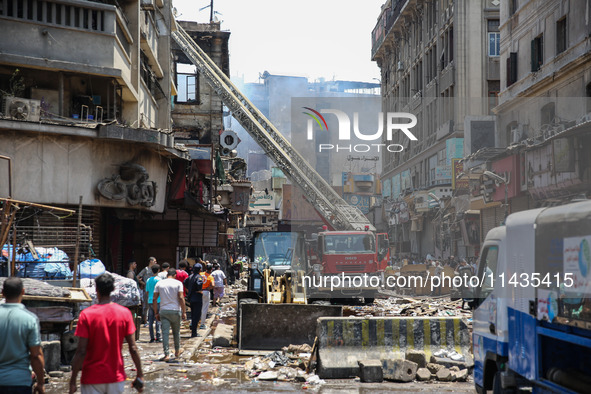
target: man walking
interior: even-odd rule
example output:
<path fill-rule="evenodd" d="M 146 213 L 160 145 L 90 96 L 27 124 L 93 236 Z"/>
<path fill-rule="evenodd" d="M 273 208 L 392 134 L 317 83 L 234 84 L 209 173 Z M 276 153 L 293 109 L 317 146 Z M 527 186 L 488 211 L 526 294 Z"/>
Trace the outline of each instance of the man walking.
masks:
<path fill-rule="evenodd" d="M 213 269 L 213 265 L 206 261 L 206 271 L 201 273 L 204 278 L 204 281 L 202 289 L 203 290 L 201 319 L 200 320 L 201 322 L 200 329 L 206 329 L 205 322 L 206 320 L 211 298 L 211 293 L 213 290 L 214 284 L 214 280 L 211 274 Z"/>
<path fill-rule="evenodd" d="M 143 375 L 139 352 L 134 338 L 135 326 L 130 310 L 111 301 L 110 295 L 114 288 L 114 279 L 109 273 L 104 273 L 95 279 L 98 303 L 82 311 L 80 315 L 75 334 L 79 338 L 78 347 L 72 363 L 72 373 L 70 381 L 70 394 L 74 393 L 77 388 L 76 382 L 78 373 L 82 370 L 81 383 L 81 393 L 103 393 L 107 394 L 118 393 L 124 393 L 126 377 L 122 352 L 122 347 L 124 340 L 128 343 L 129 351 L 136 368 L 136 378 L 131 385 L 141 392 L 143 387 Z"/>
<path fill-rule="evenodd" d="M 128 271 L 126 275 L 127 278 L 132 279 L 137 283 L 139 288 L 139 284 L 138 279 L 136 273 L 137 263 L 135 260 L 131 260 L 128 265 Z"/>
<path fill-rule="evenodd" d="M 0 347 L 0 393 L 31 393 L 31 365 L 35 374 L 36 382 L 34 393 L 44 393 L 44 359 L 41 344 L 39 322 L 37 316 L 26 310 L 21 302 L 25 293 L 22 280 L 18 278 L 9 278 L 4 281 L 2 292 L 6 302 L 0 305 L 0 336 L 2 345 Z"/>
<path fill-rule="evenodd" d="M 161 267 L 161 272 L 157 275 L 162 279 L 166 279 L 168 275 L 168 269 L 170 268 L 170 264 L 168 262 L 164 262 Z"/>
<path fill-rule="evenodd" d="M 214 280 L 213 302 L 214 306 L 219 304 L 224 294 L 224 286 L 227 285 L 227 281 L 226 276 L 222 270 L 217 262 L 214 262 L 214 270 L 211 275 L 213 276 Z"/>
<path fill-rule="evenodd" d="M 137 276 L 139 284 L 142 294 L 142 314 L 144 323 L 147 323 L 148 315 L 151 308 L 151 302 L 148 302 L 148 294 L 146 290 L 145 291 L 146 284 L 149 278 L 152 277 L 152 266 L 157 263 L 157 260 L 154 256 L 149 258 L 148 266 L 143 268 Z"/>
<path fill-rule="evenodd" d="M 183 284 L 175 279 L 176 275 L 176 269 L 170 268 L 166 279 L 160 281 L 156 284 L 153 297 L 153 308 L 157 319 L 161 320 L 162 324 L 163 344 L 164 356 L 160 361 L 170 361 L 169 350 L 169 332 L 172 327 L 175 351 L 175 358 L 180 357 L 180 332 L 181 318 L 186 319 L 185 305 L 183 289 Z M 156 301 L 160 296 L 160 311 L 157 310 L 157 305 Z"/>
<path fill-rule="evenodd" d="M 146 291 L 148 295 L 147 300 L 150 306 L 148 314 L 148 323 L 150 338 L 150 344 L 156 341 L 160 342 L 160 329 L 161 323 L 156 320 L 156 314 L 152 307 L 154 298 L 153 298 L 156 285 L 161 279 L 158 275 L 160 268 L 159 264 L 153 264 L 151 268 L 152 274 L 153 276 L 148 279 L 146 285 Z M 156 301 L 159 310 L 160 299 L 158 298 Z M 156 325 L 155 329 L 156 333 L 156 336 L 154 336 L 154 324 Z"/>
<path fill-rule="evenodd" d="M 185 287 L 188 292 L 188 299 L 190 303 L 191 311 L 191 337 L 198 337 L 197 330 L 199 326 L 199 320 L 201 316 L 203 296 L 203 292 L 202 288 L 204 281 L 204 277 L 200 274 L 201 270 L 201 264 L 197 263 L 193 265 L 193 273 L 184 283 Z"/>

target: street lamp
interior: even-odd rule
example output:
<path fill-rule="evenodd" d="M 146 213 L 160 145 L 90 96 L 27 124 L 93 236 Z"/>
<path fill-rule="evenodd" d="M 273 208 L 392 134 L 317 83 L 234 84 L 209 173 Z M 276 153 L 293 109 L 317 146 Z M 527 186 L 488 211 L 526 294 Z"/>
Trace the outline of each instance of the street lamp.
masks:
<path fill-rule="evenodd" d="M 504 218 L 505 222 L 508 215 L 508 180 L 490 171 L 484 171 L 483 174 L 484 175 L 498 182 L 499 182 L 503 183 L 505 187 L 504 208 Z"/>

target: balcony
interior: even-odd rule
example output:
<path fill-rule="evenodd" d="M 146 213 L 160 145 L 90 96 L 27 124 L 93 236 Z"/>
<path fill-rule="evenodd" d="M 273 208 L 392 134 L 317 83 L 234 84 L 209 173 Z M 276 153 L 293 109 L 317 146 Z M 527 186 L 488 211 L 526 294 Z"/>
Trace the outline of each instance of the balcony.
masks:
<path fill-rule="evenodd" d="M 11 37 L 0 41 L 1 62 L 43 69 L 61 70 L 71 72 L 79 72 L 118 78 L 128 84 L 131 79 L 131 62 L 127 49 L 132 41 L 123 16 L 114 5 L 78 0 L 0 0 L 0 37 Z"/>
<path fill-rule="evenodd" d="M 402 11 L 405 6 L 410 0 L 392 0 L 391 6 L 383 10 L 382 14 L 376 26 L 372 32 L 372 58 L 373 60 L 383 43 Z"/>
<path fill-rule="evenodd" d="M 158 42 L 159 34 L 158 29 L 150 13 L 144 12 L 140 18 L 141 48 L 145 53 L 149 59 L 149 63 L 158 78 L 162 78 L 164 74 L 158 60 Z"/>

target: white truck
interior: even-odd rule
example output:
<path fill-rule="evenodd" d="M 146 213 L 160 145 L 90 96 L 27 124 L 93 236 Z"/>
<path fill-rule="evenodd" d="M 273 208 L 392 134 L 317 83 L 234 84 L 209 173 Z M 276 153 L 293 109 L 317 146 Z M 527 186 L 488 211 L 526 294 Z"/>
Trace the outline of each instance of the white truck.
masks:
<path fill-rule="evenodd" d="M 522 390 L 537 392 L 570 392 L 591 393 L 591 200 L 550 208 L 543 208 L 514 213 L 507 218 L 505 226 L 494 228 L 487 235 L 482 248 L 476 276 L 479 283 L 474 289 L 473 342 L 475 367 L 474 378 L 477 392 L 515 392 Z"/>

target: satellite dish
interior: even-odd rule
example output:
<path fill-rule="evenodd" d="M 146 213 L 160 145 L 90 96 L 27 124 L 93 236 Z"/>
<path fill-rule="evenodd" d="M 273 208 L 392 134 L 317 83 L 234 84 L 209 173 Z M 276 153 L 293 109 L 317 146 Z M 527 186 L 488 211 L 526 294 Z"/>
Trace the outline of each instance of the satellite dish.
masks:
<path fill-rule="evenodd" d="M 175 18 L 179 17 L 178 16 L 178 11 L 176 7 L 173 7 L 172 13 Z"/>

